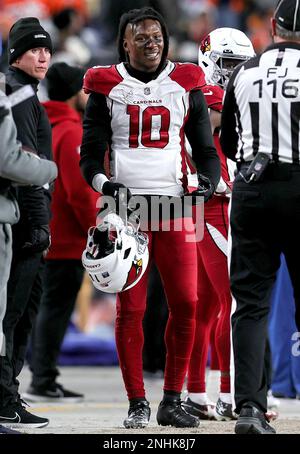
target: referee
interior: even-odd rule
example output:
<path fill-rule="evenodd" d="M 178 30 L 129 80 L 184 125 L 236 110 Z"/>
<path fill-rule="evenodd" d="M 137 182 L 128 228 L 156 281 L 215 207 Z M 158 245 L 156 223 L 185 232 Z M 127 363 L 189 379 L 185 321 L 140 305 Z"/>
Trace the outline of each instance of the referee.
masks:
<path fill-rule="evenodd" d="M 233 341 L 235 368 L 235 392 L 236 412 L 240 415 L 235 427 L 235 433 L 276 433 L 264 417 L 267 407 L 267 385 L 264 367 L 264 358 L 267 333 L 270 295 L 280 261 L 281 251 L 285 256 L 293 285 L 296 308 L 296 322 L 300 332 L 300 166 L 299 143 L 300 101 L 300 0 L 280 0 L 271 19 L 273 44 L 261 54 L 236 67 L 227 87 L 222 116 L 221 133 L 221 144 L 224 152 L 228 157 L 237 161 L 238 173 L 233 186 L 231 217 L 232 251 L 230 272 L 232 292 L 238 306 L 232 318 Z"/>

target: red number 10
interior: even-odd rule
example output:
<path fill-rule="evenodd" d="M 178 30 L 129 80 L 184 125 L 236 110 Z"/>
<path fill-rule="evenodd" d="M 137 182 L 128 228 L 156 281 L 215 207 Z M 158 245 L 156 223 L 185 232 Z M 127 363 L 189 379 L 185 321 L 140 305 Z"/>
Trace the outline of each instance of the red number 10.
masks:
<path fill-rule="evenodd" d="M 141 144 L 145 147 L 154 148 L 163 148 L 169 143 L 170 110 L 162 106 L 155 107 L 149 106 L 143 111 L 142 118 Z M 140 106 L 136 105 L 127 105 L 127 113 L 130 117 L 129 136 L 129 148 L 137 148 L 139 145 L 138 139 L 140 127 L 139 118 Z M 152 116 L 161 116 L 161 122 L 158 141 L 151 139 L 152 123 Z"/>

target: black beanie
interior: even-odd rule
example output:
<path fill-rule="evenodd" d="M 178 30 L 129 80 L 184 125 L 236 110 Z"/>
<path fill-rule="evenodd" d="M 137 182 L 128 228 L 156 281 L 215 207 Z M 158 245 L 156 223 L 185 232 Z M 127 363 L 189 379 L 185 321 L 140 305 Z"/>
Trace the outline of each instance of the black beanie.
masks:
<path fill-rule="evenodd" d="M 9 64 L 12 64 L 16 59 L 22 55 L 27 51 L 39 47 L 48 47 L 52 55 L 52 51 L 53 53 L 51 38 L 49 34 L 40 24 L 39 20 L 34 17 L 26 17 L 18 20 L 11 28 L 9 33 L 8 42 L 8 52 Z"/>
<path fill-rule="evenodd" d="M 48 95 L 50 100 L 62 101 L 66 101 L 80 91 L 82 87 L 83 83 L 83 78 L 86 71 L 82 68 L 78 67 L 69 65 L 63 62 L 53 63 L 49 69 L 46 74 L 47 85 L 48 89 Z"/>

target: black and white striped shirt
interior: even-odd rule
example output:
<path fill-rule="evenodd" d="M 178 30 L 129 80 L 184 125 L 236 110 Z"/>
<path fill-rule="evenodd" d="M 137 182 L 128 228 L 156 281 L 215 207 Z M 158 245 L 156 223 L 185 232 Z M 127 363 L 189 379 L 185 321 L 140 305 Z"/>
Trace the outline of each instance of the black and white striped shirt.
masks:
<path fill-rule="evenodd" d="M 272 156 L 272 160 L 289 163 L 300 164 L 299 155 L 300 87 L 300 43 L 288 42 L 284 42 L 270 45 L 264 53 L 249 60 L 236 68 L 228 84 L 224 101 L 221 130 L 221 143 L 223 151 L 228 157 L 239 162 L 251 161 L 258 152 L 268 153 Z"/>

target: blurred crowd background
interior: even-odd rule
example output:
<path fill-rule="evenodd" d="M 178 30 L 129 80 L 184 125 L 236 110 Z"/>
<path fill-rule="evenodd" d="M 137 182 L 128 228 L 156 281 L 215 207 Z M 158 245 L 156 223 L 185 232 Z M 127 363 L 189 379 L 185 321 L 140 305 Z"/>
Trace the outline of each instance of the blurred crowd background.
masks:
<path fill-rule="evenodd" d="M 191 62 L 197 63 L 199 43 L 209 32 L 218 27 L 233 27 L 244 31 L 252 41 L 257 54 L 271 42 L 269 22 L 277 0 L 0 0 L 0 40 L 3 50 L 0 60 L 0 73 L 7 70 L 7 38 L 11 25 L 21 17 L 32 16 L 39 18 L 42 25 L 51 35 L 54 46 L 53 62 L 63 61 L 71 65 L 79 65 L 87 68 L 96 65 L 104 65 L 118 63 L 118 59 L 116 41 L 120 16 L 128 10 L 145 6 L 152 6 L 164 16 L 170 32 L 170 59 L 174 61 Z M 117 364 L 114 336 L 115 306 L 115 296 L 101 293 L 92 288 L 89 280 L 85 279 L 77 301 L 77 308 L 73 315 L 69 330 L 64 342 L 60 360 L 60 364 Z M 146 315 L 145 328 L 151 325 L 151 333 L 145 329 L 145 370 L 154 371 L 163 369 L 164 347 L 162 340 L 156 335 L 157 343 L 153 344 L 153 317 L 160 318 L 164 324 L 168 313 L 165 305 L 159 308 L 160 316 L 156 317 L 155 312 Z M 39 97 L 42 102 L 48 98 L 43 82 L 39 89 Z M 150 294 L 150 299 L 161 301 L 163 296 L 158 297 Z M 152 346 L 147 353 L 147 345 Z"/>
<path fill-rule="evenodd" d="M 177 61 L 186 61 L 197 62 L 197 51 L 200 40 L 208 33 L 216 27 L 233 27 L 244 31 L 252 41 L 257 52 L 263 50 L 270 40 L 269 27 L 269 19 L 277 0 L 0 0 L 0 36 L 5 50 L 6 42 L 9 30 L 12 24 L 21 17 L 32 16 L 38 17 L 46 30 L 51 34 L 54 44 L 55 52 L 53 61 L 64 61 L 70 64 L 79 64 L 84 66 L 112 64 L 118 61 L 115 44 L 117 35 L 119 19 L 122 13 L 134 8 L 139 8 L 145 6 L 151 6 L 158 10 L 165 18 L 171 35 L 170 58 Z M 0 64 L 0 71 L 5 70 L 7 64 L 6 59 L 6 52 L 3 52 Z"/>

